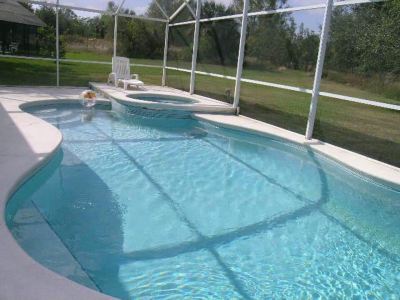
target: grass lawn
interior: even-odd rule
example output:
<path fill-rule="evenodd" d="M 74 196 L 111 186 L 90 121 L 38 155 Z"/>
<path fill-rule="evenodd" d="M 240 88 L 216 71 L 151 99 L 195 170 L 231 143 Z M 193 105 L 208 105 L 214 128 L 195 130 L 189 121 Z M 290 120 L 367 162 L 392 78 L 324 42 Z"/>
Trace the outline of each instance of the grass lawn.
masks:
<path fill-rule="evenodd" d="M 309 73 L 297 70 L 274 71 L 268 70 L 249 69 L 244 66 L 242 77 L 248 79 L 258 80 L 268 82 L 304 88 L 312 89 L 314 77 L 314 73 Z M 321 91 L 360 98 L 382 102 L 396 104 L 400 104 L 400 99 L 388 98 L 383 95 L 355 87 L 348 84 L 339 83 L 331 80 L 322 79 L 321 84 Z M 236 67 L 226 67 L 217 65 L 201 64 L 201 63 L 197 65 L 197 70 L 202 71 L 236 77 Z M 190 63 L 180 62 L 179 67 L 190 69 Z M 176 64 L 170 63 L 169 66 L 176 66 Z"/>
<path fill-rule="evenodd" d="M 318 113 L 314 136 L 322 140 L 400 167 L 400 112 L 332 99 L 321 97 L 318 108 Z M 291 130 L 303 134 L 305 131 L 311 95 L 302 93 L 244 83 L 242 87 L 240 107 L 242 114 Z M 7 85 L 55 85 L 56 67 L 54 62 L 4 58 L 0 58 L 0 84 Z M 60 66 L 61 70 L 60 79 L 61 85 L 78 86 L 87 86 L 88 81 L 105 81 L 111 69 L 111 65 L 100 65 L 62 62 Z M 304 87 L 312 83 L 312 75 L 299 71 L 265 72 L 258 70 L 244 70 L 244 77 Z M 227 99 L 226 95 L 227 89 L 233 94 L 235 81 L 198 75 L 196 79 L 196 93 L 209 96 L 229 102 L 232 98 Z M 331 92 L 367 98 L 373 100 L 400 104 L 395 99 L 391 99 L 339 83 L 326 81 L 323 86 L 329 86 Z M 146 83 L 160 85 L 162 73 L 161 68 L 133 67 L 132 72 L 139 73 L 141 77 Z M 167 85 L 174 87 L 187 90 L 189 86 L 190 74 L 176 71 L 168 70 Z M 225 68 L 213 65 L 199 64 L 199 70 L 235 76 L 235 68 Z M 148 64 L 147 60 L 133 59 L 133 63 Z M 79 54 L 73 59 L 84 59 L 84 54 Z M 103 61 L 109 61 L 110 57 L 103 57 Z M 67 58 L 73 58 L 70 53 Z"/>

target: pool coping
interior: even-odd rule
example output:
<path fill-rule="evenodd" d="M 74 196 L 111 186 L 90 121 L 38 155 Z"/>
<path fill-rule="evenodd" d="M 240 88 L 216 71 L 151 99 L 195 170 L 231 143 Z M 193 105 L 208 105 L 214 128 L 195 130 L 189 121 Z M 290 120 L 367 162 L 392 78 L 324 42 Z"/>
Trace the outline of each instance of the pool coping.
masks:
<path fill-rule="evenodd" d="M 6 204 L 16 189 L 42 167 L 58 149 L 62 141 L 62 136 L 60 131 L 52 125 L 28 113 L 23 112 L 21 108 L 34 105 L 57 103 L 76 103 L 79 94 L 84 88 L 67 87 L 63 88 L 47 87 L 8 87 L 0 86 L 0 137 L 7 139 L 8 143 L 0 143 L 0 208 L 1 212 L 0 223 L 0 299 L 115 299 L 111 297 L 78 284 L 48 269 L 37 262 L 32 258 L 21 248 L 8 229 L 5 218 L 5 212 Z M 198 113 L 194 113 L 193 118 L 223 127 L 236 129 L 270 137 L 275 137 L 303 145 L 379 181 L 397 188 L 400 186 L 400 168 L 395 167 L 339 147 L 316 140 L 306 141 L 304 136 L 275 126 L 242 116 Z M 99 103 L 110 103 L 109 99 L 99 100 Z M 16 137 L 12 134 L 20 134 Z"/>

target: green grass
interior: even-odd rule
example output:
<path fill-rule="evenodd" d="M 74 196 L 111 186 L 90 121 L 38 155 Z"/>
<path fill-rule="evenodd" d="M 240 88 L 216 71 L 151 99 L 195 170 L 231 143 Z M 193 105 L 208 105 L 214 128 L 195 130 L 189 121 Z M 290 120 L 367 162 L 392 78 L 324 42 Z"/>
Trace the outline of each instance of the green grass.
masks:
<path fill-rule="evenodd" d="M 321 97 L 319 102 L 317 119 L 315 127 L 315 137 L 328 142 L 400 167 L 400 112 L 338 100 Z M 243 83 L 240 104 L 242 114 L 291 130 L 303 134 L 305 131 L 311 95 L 303 93 Z M 0 58 L 0 84 L 11 85 L 55 85 L 56 68 L 54 62 L 4 58 Z M 111 69 L 111 65 L 100 65 L 62 62 L 60 66 L 61 70 L 60 79 L 62 85 L 75 86 L 87 86 L 89 81 L 105 81 Z M 196 93 L 231 102 L 232 98 L 227 99 L 226 95 L 227 89 L 233 94 L 235 81 L 198 75 L 196 79 Z M 245 77 L 293 85 L 309 84 L 313 79 L 309 74 L 297 71 L 269 72 L 263 72 L 259 70 L 245 70 Z M 360 97 L 391 103 L 398 103 L 398 101 L 342 84 L 334 82 L 327 82 L 334 93 L 346 94 L 350 89 Z M 146 83 L 159 85 L 161 81 L 162 69 L 156 68 L 134 67 L 132 71 L 139 74 Z M 168 70 L 167 85 L 174 87 L 187 90 L 189 86 L 190 74 L 176 71 Z M 234 76 L 234 68 L 224 68 L 219 66 L 199 64 L 199 69 Z M 134 60 L 135 63 L 145 63 L 146 60 Z M 82 53 L 74 58 L 84 59 Z"/>
<path fill-rule="evenodd" d="M 32 60 L 20 59 L 0 58 L 0 84 L 3 85 L 56 85 L 56 63 L 48 61 Z"/>
<path fill-rule="evenodd" d="M 303 88 L 312 89 L 314 77 L 314 72 L 310 73 L 297 70 L 292 70 L 288 69 L 284 71 L 274 71 L 268 70 L 248 69 L 245 65 L 242 76 L 243 78 L 263 81 Z M 349 83 L 341 83 L 323 78 L 321 82 L 321 91 L 365 99 L 394 104 L 400 104 L 400 100 L 393 97 L 391 98 L 385 96 L 379 93 L 373 92 L 365 89 L 361 89 Z M 229 76 L 236 76 L 236 68 L 205 64 L 198 64 L 197 70 L 202 71 L 221 74 Z M 189 63 L 180 63 L 181 67 L 191 68 Z M 398 89 L 398 93 L 400 93 L 400 86 Z"/>
<path fill-rule="evenodd" d="M 93 61 L 98 61 L 111 62 L 112 56 L 111 54 L 105 54 L 93 52 L 82 52 L 70 51 L 66 51 L 65 57 L 63 58 L 68 59 L 82 60 Z"/>

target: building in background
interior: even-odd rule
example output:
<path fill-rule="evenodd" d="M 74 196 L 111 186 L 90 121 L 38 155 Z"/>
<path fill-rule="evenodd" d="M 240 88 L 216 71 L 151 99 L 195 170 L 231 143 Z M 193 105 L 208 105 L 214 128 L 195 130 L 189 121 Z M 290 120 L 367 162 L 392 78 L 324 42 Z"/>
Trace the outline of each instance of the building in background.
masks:
<path fill-rule="evenodd" d="M 0 0 L 0 53 L 5 54 L 22 54 L 29 55 L 36 51 L 36 45 L 37 29 L 47 25 L 41 20 L 31 11 L 16 1 L 10 0 Z"/>

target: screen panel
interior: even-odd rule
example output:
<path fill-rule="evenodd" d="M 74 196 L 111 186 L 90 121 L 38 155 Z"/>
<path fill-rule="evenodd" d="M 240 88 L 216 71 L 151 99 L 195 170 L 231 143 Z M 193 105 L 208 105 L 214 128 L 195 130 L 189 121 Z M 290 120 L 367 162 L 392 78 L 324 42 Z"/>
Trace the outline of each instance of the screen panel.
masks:
<path fill-rule="evenodd" d="M 383 3 L 367 4 L 336 7 L 333 12 L 330 37 L 328 43 L 323 78 L 321 84 L 321 91 L 382 102 L 400 104 L 400 52 L 398 44 L 400 37 L 400 26 L 398 20 L 400 10 L 394 0 Z"/>
<path fill-rule="evenodd" d="M 285 8 L 292 8 L 306 6 L 319 5 L 323 4 L 322 5 L 326 4 L 326 0 L 274 0 L 272 1 L 268 0 L 258 1 L 254 0 L 250 0 L 250 3 L 249 12 L 268 11 Z"/>
<path fill-rule="evenodd" d="M 65 86 L 78 86 L 87 87 L 89 82 L 100 82 L 104 83 L 107 82 L 108 75 L 111 71 L 111 64 L 98 64 L 78 62 L 70 62 L 60 61 L 60 85 Z"/>
<path fill-rule="evenodd" d="M 182 26 L 178 26 L 170 27 L 169 35 L 168 54 L 167 66 L 177 68 L 185 69 L 190 70 L 191 68 L 194 29 L 194 25 L 186 25 Z M 189 90 L 190 82 L 190 73 L 186 72 L 171 70 L 167 70 L 167 86 L 174 87 L 183 90 Z"/>
<path fill-rule="evenodd" d="M 251 79 L 292 86 L 311 89 L 313 84 L 315 69 L 318 53 L 320 33 L 323 17 L 323 8 L 318 10 L 304 11 L 292 13 L 276 14 L 249 18 L 243 73 L 242 78 Z M 310 12 L 313 16 L 313 22 L 307 25 L 304 21 L 308 20 Z"/>
<path fill-rule="evenodd" d="M 274 14 L 249 18 L 244 64 L 242 78 L 286 86 L 286 88 L 282 88 L 242 82 L 240 101 L 241 113 L 262 121 L 299 133 L 304 134 L 306 127 L 311 95 L 302 91 L 306 89 L 312 89 L 318 52 L 320 32 L 324 9 L 320 10 L 303 11 L 292 13 Z M 309 13 L 313 13 L 313 23 L 304 23 L 309 17 Z M 291 87 L 298 91 L 287 90 Z"/>
<path fill-rule="evenodd" d="M 114 20 L 113 16 L 67 9 L 60 9 L 59 15 L 60 37 L 60 58 L 88 61 L 102 61 L 110 62 L 113 54 L 113 42 Z"/>
<path fill-rule="evenodd" d="M 182 26 L 178 26 L 170 27 L 169 31 L 169 35 L 168 54 L 167 66 L 174 67 L 178 68 L 191 69 L 192 53 L 193 47 L 193 43 L 194 25 L 186 25 Z"/>
<path fill-rule="evenodd" d="M 400 167 L 400 112 L 383 108 L 374 107 L 369 105 L 354 103 L 337 99 L 325 97 L 320 97 L 318 105 L 317 116 L 314 129 L 314 137 L 321 140 L 390 164 Z"/>
<path fill-rule="evenodd" d="M 238 14 L 242 13 L 243 8 L 243 3 L 242 1 L 232 0 L 210 0 L 208 1 L 204 1 L 202 5 L 201 18 L 210 18 Z"/>
<path fill-rule="evenodd" d="M 218 21 L 201 23 L 200 28 L 199 43 L 196 70 L 209 73 L 213 73 L 222 75 L 235 77 L 236 73 L 237 61 L 239 45 L 240 35 L 241 19 L 232 19 L 230 20 Z M 235 81 L 231 80 L 201 75 L 196 75 L 195 93 L 227 102 L 232 103 L 234 91 Z"/>
<path fill-rule="evenodd" d="M 173 70 L 167 70 L 166 85 L 169 87 L 175 88 L 184 91 L 189 91 L 190 85 L 190 73 L 186 72 L 179 71 Z"/>
<path fill-rule="evenodd" d="M 207 76 L 206 75 L 196 74 L 196 78 L 195 93 L 201 95 L 215 99 L 232 104 L 233 104 L 233 100 L 235 84 L 235 80 L 226 79 Z"/>
<path fill-rule="evenodd" d="M 398 43 L 400 36 L 400 25 L 398 21 L 400 14 L 400 6 L 395 0 L 381 3 L 335 7 L 333 13 L 330 37 L 328 43 L 325 64 L 321 86 L 321 91 L 326 92 L 380 102 L 400 105 L 400 53 Z M 315 128 L 314 137 L 400 167 L 400 112 L 393 110 L 331 98 L 320 97 Z"/>
<path fill-rule="evenodd" d="M 162 62 L 164 49 L 165 27 L 165 23 L 159 22 L 146 21 L 138 19 L 133 19 L 125 17 L 119 17 L 118 27 L 117 50 L 117 55 L 130 58 L 130 63 L 141 64 L 145 64 L 162 66 Z"/>
<path fill-rule="evenodd" d="M 306 129 L 307 120 L 311 95 L 305 93 L 292 91 L 242 82 L 241 84 L 240 107 L 240 113 L 246 116 L 293 131 L 300 134 L 304 134 Z"/>

